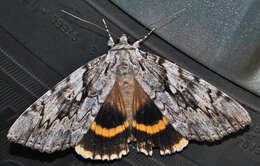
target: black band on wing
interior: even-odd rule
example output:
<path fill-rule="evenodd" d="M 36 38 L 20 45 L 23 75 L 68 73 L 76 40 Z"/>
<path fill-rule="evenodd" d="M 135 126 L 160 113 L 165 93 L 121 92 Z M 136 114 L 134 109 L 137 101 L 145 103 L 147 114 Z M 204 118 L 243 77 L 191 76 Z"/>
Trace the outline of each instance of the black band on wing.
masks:
<path fill-rule="evenodd" d="M 147 155 L 152 155 L 152 148 L 154 147 L 158 147 L 160 148 L 160 152 L 163 156 L 165 154 L 170 154 L 175 152 L 177 151 L 181 151 L 188 144 L 188 140 L 187 140 L 183 137 L 169 124 L 167 119 L 163 116 L 159 110 L 153 102 L 149 100 L 142 106 L 136 111 L 136 115 L 134 116 L 134 120 L 132 125 L 133 127 L 133 134 L 137 142 L 137 150 Z"/>
<path fill-rule="evenodd" d="M 81 155 L 85 158 L 89 158 L 99 160 L 111 160 L 121 158 L 122 155 L 126 155 L 128 152 L 128 145 L 127 141 L 129 134 L 129 124 L 127 120 L 126 122 L 126 117 L 118 110 L 116 106 L 113 106 L 108 103 L 104 103 L 99 112 L 95 120 L 92 124 L 89 130 L 83 137 L 79 143 L 75 148 L 76 152 Z"/>
<path fill-rule="evenodd" d="M 126 120 L 126 117 L 114 106 L 112 106 L 108 103 L 104 103 L 99 112 L 96 118 L 95 119 L 96 124 L 108 129 L 115 128 L 120 125 L 123 125 Z"/>
<path fill-rule="evenodd" d="M 158 123 L 158 121 L 163 119 L 163 117 L 161 113 L 155 105 L 151 100 L 148 100 L 145 104 L 138 109 L 134 118 L 138 124 L 139 123 L 149 126 L 147 125 L 153 125 L 157 123 Z"/>

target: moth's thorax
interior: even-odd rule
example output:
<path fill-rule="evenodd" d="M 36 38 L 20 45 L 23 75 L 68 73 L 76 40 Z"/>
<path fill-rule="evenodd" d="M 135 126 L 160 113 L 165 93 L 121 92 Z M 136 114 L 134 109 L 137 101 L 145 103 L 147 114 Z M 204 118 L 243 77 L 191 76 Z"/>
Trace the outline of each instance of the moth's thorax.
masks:
<path fill-rule="evenodd" d="M 117 75 L 123 75 L 127 74 L 132 73 L 135 71 L 136 71 L 136 53 L 138 50 L 139 49 L 129 44 L 125 41 L 127 43 L 121 42 L 120 42 L 109 50 L 108 55 L 110 55 L 111 56 L 113 68 L 112 71 L 115 71 Z"/>

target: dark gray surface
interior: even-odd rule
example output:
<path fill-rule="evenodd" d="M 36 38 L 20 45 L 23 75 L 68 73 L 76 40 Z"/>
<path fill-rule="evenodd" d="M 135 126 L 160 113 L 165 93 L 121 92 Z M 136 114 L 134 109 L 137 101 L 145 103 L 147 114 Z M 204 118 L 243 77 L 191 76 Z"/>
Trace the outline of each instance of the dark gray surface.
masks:
<path fill-rule="evenodd" d="M 125 10 L 129 14 L 145 25 L 148 25 L 159 19 L 166 17 L 181 9 L 185 8 L 186 10 L 174 19 L 173 18 L 163 21 L 158 25 L 165 25 L 155 32 L 170 43 L 193 58 L 216 72 L 258 95 L 260 95 L 260 9 L 260 0 L 217 0 L 219 1 L 211 0 L 165 0 L 161 1 L 155 0 L 134 0 L 128 1 L 114 0 L 112 1 Z"/>
<path fill-rule="evenodd" d="M 72 148 L 68 150 L 51 154 L 44 154 L 15 144 L 9 143 L 6 139 L 7 130 L 17 117 L 34 101 L 39 97 L 48 89 L 53 86 L 64 77 L 86 62 L 106 52 L 107 34 L 90 25 L 81 23 L 67 16 L 62 18 L 59 9 L 64 9 L 94 22 L 102 26 L 101 18 L 105 17 L 112 32 L 118 35 L 122 33 L 127 33 L 130 37 L 130 41 L 135 41 L 132 36 L 139 37 L 145 33 L 145 29 L 132 18 L 128 16 L 121 10 L 108 1 L 61 0 L 51 1 L 24 0 L 16 1 L 2 0 L 0 3 L 0 35 L 0 166 L 15 165 L 21 166 L 24 165 L 68 165 L 72 166 L 91 165 L 150 165 L 148 166 L 157 165 L 196 166 L 200 165 L 205 166 L 231 165 L 242 166 L 255 166 L 260 164 L 260 113 L 259 98 L 228 81 L 196 62 L 155 35 L 153 35 L 142 45 L 142 49 L 146 49 L 165 57 L 177 63 L 202 77 L 233 97 L 243 104 L 249 112 L 253 119 L 253 123 L 249 131 L 248 129 L 232 135 L 217 143 L 203 143 L 191 142 L 185 150 L 181 153 L 166 157 L 160 157 L 157 150 L 152 158 L 148 158 L 142 154 L 136 153 L 135 148 L 131 145 L 131 153 L 122 160 L 110 163 L 94 162 L 89 160 L 85 160 L 76 154 Z"/>

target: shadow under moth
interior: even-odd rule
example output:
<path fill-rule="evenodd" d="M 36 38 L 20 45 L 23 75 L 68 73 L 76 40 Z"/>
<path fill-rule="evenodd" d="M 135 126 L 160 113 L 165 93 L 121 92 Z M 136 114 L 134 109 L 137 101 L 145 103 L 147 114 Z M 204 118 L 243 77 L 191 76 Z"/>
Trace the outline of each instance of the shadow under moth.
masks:
<path fill-rule="evenodd" d="M 127 36 L 123 34 L 116 45 L 111 36 L 108 43 L 111 48 L 107 53 L 91 61 L 79 68 L 42 96 L 23 112 L 11 127 L 7 136 L 9 140 L 40 151 L 49 153 L 74 147 L 76 152 L 83 157 L 98 160 L 111 160 L 120 158 L 129 152 L 128 143 L 136 141 L 137 150 L 152 157 L 153 148 L 159 148 L 161 155 L 171 154 L 180 151 L 187 146 L 189 140 L 204 141 L 215 141 L 250 124 L 251 119 L 248 113 L 239 103 L 204 80 L 192 74 L 174 63 L 153 54 L 139 49 L 139 43 L 146 39 L 148 35 L 132 44 L 128 43 Z"/>

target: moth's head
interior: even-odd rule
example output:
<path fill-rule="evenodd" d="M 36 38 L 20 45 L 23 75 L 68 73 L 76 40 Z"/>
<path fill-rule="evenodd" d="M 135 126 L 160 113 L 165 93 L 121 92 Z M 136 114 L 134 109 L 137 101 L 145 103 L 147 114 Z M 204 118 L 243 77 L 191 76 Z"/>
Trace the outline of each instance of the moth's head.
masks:
<path fill-rule="evenodd" d="M 119 37 L 119 42 L 116 44 L 123 46 L 121 45 L 125 45 L 127 47 L 139 47 L 139 41 L 137 41 L 133 43 L 128 43 L 128 38 L 126 34 L 122 34 L 120 38 Z"/>
<path fill-rule="evenodd" d="M 120 38 L 119 39 L 119 43 L 117 44 L 123 45 L 121 44 L 129 45 L 136 48 L 138 48 L 141 42 L 142 42 L 148 38 L 151 34 L 154 30 L 155 32 L 155 28 L 153 28 L 148 34 L 147 32 L 147 36 L 146 34 L 143 38 L 141 38 L 133 43 L 134 44 L 129 44 L 128 41 L 127 35 L 126 34 L 122 34 Z"/>
<path fill-rule="evenodd" d="M 122 34 L 115 44 L 114 40 L 113 42 L 113 38 L 109 38 L 108 45 L 108 46 L 113 47 L 121 47 L 119 48 L 126 46 L 128 47 L 132 45 L 128 43 L 128 38 L 126 34 Z"/>
<path fill-rule="evenodd" d="M 128 43 L 128 38 L 126 34 L 122 34 L 120 38 L 119 37 L 119 42 L 115 44 L 112 38 L 110 38 L 108 43 L 110 43 L 112 44 L 108 46 L 115 47 L 125 47 L 135 49 L 133 48 L 139 47 L 140 42 L 144 41 L 147 37 L 147 36 L 151 34 L 149 34 L 143 38 L 142 38 L 138 40 L 133 43 Z"/>
<path fill-rule="evenodd" d="M 119 43 L 124 44 L 128 44 L 128 39 L 126 34 L 122 34 L 120 38 L 119 39 Z"/>

